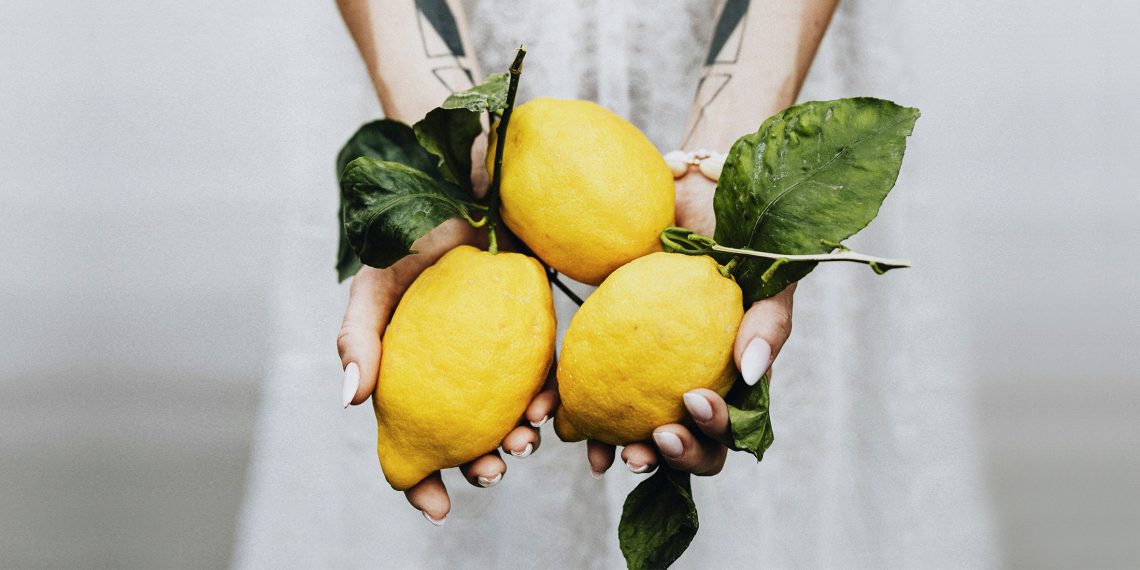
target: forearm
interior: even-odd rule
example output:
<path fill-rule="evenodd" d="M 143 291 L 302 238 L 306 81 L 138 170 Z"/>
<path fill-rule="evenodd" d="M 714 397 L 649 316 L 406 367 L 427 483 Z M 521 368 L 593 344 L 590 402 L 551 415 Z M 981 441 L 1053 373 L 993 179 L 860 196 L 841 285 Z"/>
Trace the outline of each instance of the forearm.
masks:
<path fill-rule="evenodd" d="M 361 53 L 380 100 L 385 116 L 408 123 L 417 121 L 446 98 L 451 92 L 471 87 L 479 76 L 476 59 L 468 37 L 465 15 L 456 0 L 338 0 L 337 4 L 344 20 Z"/>
<path fill-rule="evenodd" d="M 727 0 L 718 8 L 715 27 L 686 129 L 682 148 L 693 150 L 701 148 L 725 152 L 743 132 L 742 126 L 753 129 L 769 116 L 794 103 L 838 0 Z"/>

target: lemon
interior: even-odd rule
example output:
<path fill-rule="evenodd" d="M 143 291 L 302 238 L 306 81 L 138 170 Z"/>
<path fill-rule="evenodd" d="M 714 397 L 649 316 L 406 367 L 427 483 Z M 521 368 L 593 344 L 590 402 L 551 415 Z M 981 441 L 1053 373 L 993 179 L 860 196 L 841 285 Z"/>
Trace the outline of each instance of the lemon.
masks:
<path fill-rule="evenodd" d="M 541 258 L 558 271 L 578 281 L 596 285 L 618 267 L 638 257 L 660 249 L 659 233 L 673 223 L 675 191 L 672 174 L 660 153 L 636 127 L 605 108 L 589 101 L 537 98 L 514 109 L 507 131 L 500 188 L 502 220 Z M 488 171 L 493 171 L 494 146 L 488 153 Z"/>
<path fill-rule="evenodd" d="M 461 465 L 495 449 L 508 432 L 516 426 L 526 406 L 543 386 L 554 352 L 555 324 L 550 288 L 544 270 L 535 259 L 516 253 L 491 254 L 469 246 L 460 246 L 448 252 L 414 281 L 402 298 L 383 337 L 381 365 L 373 402 L 378 424 L 378 455 L 384 475 L 394 489 L 405 490 L 436 470 Z"/>
<path fill-rule="evenodd" d="M 705 387 L 725 396 L 736 376 L 732 355 L 733 342 L 743 314 L 742 292 L 735 282 L 722 276 L 715 261 L 708 257 L 657 252 L 633 261 L 612 273 L 578 310 L 566 333 L 557 372 L 561 405 L 555 417 L 555 430 L 563 441 L 594 439 L 618 446 L 649 439 L 655 427 L 680 421 L 686 416 L 681 397 L 689 390 Z"/>

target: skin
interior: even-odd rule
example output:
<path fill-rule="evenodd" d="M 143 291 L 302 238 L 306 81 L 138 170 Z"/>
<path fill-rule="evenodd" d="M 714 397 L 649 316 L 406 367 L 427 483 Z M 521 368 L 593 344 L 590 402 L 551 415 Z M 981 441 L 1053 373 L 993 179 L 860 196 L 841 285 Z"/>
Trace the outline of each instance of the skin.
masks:
<path fill-rule="evenodd" d="M 710 12 L 716 27 L 686 129 L 683 149 L 706 148 L 726 153 L 743 125 L 759 125 L 765 118 L 793 104 L 838 0 L 726 0 Z M 386 116 L 410 124 L 421 118 L 452 91 L 469 88 L 480 75 L 466 32 L 466 18 L 458 3 L 403 0 L 338 0 L 338 7 L 363 56 Z M 384 270 L 365 267 L 353 278 L 348 305 L 337 343 L 343 367 L 355 362 L 360 368 L 360 384 L 350 404 L 365 403 L 374 390 L 382 352 L 381 335 L 403 293 L 419 274 L 450 249 L 462 243 L 484 246 L 485 232 L 453 219 L 415 242 L 417 253 Z M 625 445 L 620 457 L 634 473 L 650 473 L 663 460 L 673 468 L 699 475 L 714 475 L 722 470 L 727 454 L 728 413 L 724 400 L 710 390 L 697 390 L 689 394 L 705 399 L 709 408 L 685 401 L 699 429 L 695 432 L 679 424 L 660 426 L 654 437 L 677 436 L 681 453 L 668 457 L 649 442 Z M 771 348 L 769 363 L 779 354 L 791 331 L 794 284 L 776 296 L 755 303 L 746 311 L 733 349 L 738 368 L 749 343 L 759 338 Z M 715 222 L 711 203 L 715 184 L 694 170 L 677 181 L 676 224 L 712 236 Z M 539 431 L 531 425 L 544 422 L 558 405 L 558 394 L 552 382 L 529 404 L 517 427 L 502 440 L 501 451 L 521 455 L 529 445 L 533 454 L 541 443 Z M 450 511 L 449 497 L 438 471 L 404 493 L 409 503 L 438 525 Z M 497 450 L 458 468 L 470 484 L 481 487 L 500 482 L 508 467 Z M 589 440 L 586 455 L 591 471 L 598 477 L 615 462 L 615 447 Z M 477 166 L 473 175 L 477 196 L 486 191 L 487 174 Z M 473 151 L 473 164 L 484 165 L 485 139 L 480 137 Z M 706 419 L 700 417 L 706 408 L 713 412 Z M 435 25 L 422 26 L 421 17 Z"/>

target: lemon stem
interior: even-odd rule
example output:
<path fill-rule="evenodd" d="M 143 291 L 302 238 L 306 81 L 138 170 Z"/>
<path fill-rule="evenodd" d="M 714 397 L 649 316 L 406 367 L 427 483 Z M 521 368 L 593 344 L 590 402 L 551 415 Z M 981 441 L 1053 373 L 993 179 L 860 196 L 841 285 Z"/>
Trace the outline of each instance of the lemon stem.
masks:
<path fill-rule="evenodd" d="M 522 61 L 527 51 L 520 44 L 514 60 L 509 69 L 509 81 L 506 104 L 496 129 L 497 142 L 495 149 L 492 178 L 488 191 L 488 208 L 486 216 L 488 231 L 488 251 L 493 254 L 498 254 L 498 245 L 496 233 L 500 220 L 500 193 L 501 175 L 507 128 L 513 109 L 522 70 Z M 494 116 L 489 117 L 493 125 Z"/>
<path fill-rule="evenodd" d="M 580 297 L 566 284 L 559 278 L 559 273 L 551 267 L 547 266 L 546 269 L 548 280 L 560 290 L 573 302 L 580 306 L 584 303 L 584 300 Z"/>
<path fill-rule="evenodd" d="M 831 262 L 840 261 L 860 263 L 868 265 L 879 275 L 891 269 L 911 267 L 910 260 L 881 258 L 852 251 L 844 246 L 821 239 L 821 244 L 840 250 L 831 253 L 799 255 L 764 252 L 743 248 L 735 248 L 719 245 L 713 238 L 695 233 L 685 228 L 669 227 L 662 232 L 660 239 L 666 251 L 691 255 L 710 255 L 714 253 L 731 254 L 735 256 L 730 262 L 722 267 L 722 274 L 731 272 L 737 268 L 741 257 L 751 257 L 769 260 L 775 263 L 774 267 L 788 263 L 805 262 Z"/>

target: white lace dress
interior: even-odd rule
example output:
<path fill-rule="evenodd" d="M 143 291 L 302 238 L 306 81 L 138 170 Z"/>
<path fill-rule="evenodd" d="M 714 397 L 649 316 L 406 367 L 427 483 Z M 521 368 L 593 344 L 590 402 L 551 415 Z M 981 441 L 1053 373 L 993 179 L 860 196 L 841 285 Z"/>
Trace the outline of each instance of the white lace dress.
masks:
<path fill-rule="evenodd" d="M 733 454 L 721 476 L 693 480 L 700 516 L 700 532 L 676 568 L 985 567 L 997 564 L 974 446 L 976 432 L 962 378 L 969 371 L 954 343 L 955 316 L 923 296 L 934 276 L 921 270 L 921 252 L 931 249 L 921 229 L 930 217 L 947 215 L 909 181 L 921 164 L 908 163 L 880 218 L 855 243 L 878 254 L 919 257 L 920 268 L 878 277 L 861 267 L 819 267 L 800 287 L 796 297 L 795 332 L 775 367 L 771 408 L 777 440 L 761 465 L 745 454 Z M 287 202 L 277 279 L 278 334 L 267 367 L 234 563 L 240 568 L 622 568 L 615 529 L 624 495 L 640 480 L 618 464 L 601 482 L 590 478 L 582 444 L 562 444 L 547 425 L 541 450 L 524 461 L 508 457 L 509 473 L 493 490 L 473 489 L 453 471 L 444 475 L 454 502 L 446 526 L 434 529 L 382 480 L 375 452 L 375 422 L 369 405 L 340 410 L 340 371 L 334 341 L 348 287 L 335 285 L 335 152 L 357 125 L 376 115 L 378 106 L 354 48 L 331 3 L 319 2 L 282 16 L 300 40 L 289 80 L 306 129 L 293 134 L 297 185 L 282 197 Z M 478 0 L 466 5 L 483 70 L 505 69 L 516 45 L 524 42 L 529 50 L 520 98 L 544 95 L 595 100 L 637 123 L 663 151 L 678 146 L 712 22 L 711 3 L 696 0 L 604 2 Z M 891 31 L 904 24 L 884 0 L 841 4 L 800 98 L 806 100 L 871 94 L 907 103 L 906 54 Z M 565 328 L 574 306 L 556 292 L 561 329 Z"/>

